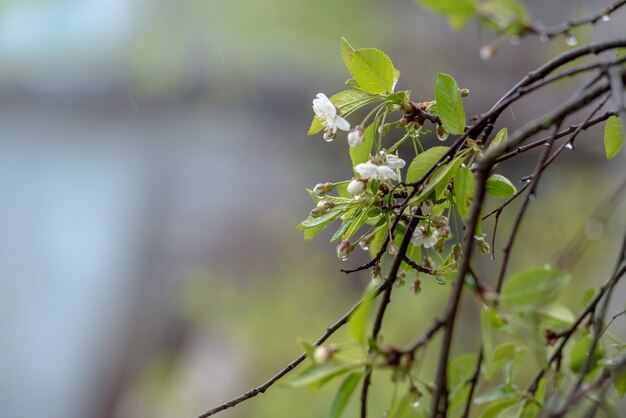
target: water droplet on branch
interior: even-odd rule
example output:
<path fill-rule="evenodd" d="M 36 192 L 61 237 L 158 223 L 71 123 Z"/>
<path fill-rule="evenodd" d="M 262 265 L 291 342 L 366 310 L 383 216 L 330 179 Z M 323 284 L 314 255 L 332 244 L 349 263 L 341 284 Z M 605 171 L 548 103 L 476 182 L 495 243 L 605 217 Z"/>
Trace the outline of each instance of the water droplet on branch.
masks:
<path fill-rule="evenodd" d="M 565 42 L 569 46 L 575 46 L 578 44 L 578 40 L 572 35 L 568 35 Z"/>

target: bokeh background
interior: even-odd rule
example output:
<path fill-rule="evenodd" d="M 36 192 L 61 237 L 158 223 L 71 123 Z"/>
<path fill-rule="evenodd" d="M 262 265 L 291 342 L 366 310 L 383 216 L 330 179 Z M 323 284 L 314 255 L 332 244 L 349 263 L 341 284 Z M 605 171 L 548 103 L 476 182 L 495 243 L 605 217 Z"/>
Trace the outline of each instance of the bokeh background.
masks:
<path fill-rule="evenodd" d="M 343 275 L 338 268 L 365 260 L 362 253 L 341 264 L 325 234 L 306 244 L 295 227 L 312 206 L 304 187 L 352 175 L 344 137 L 330 143 L 305 135 L 312 116 L 311 100 L 320 90 L 330 94 L 342 89 L 348 75 L 340 58 L 339 41 L 343 35 L 356 47 L 374 46 L 388 52 L 402 73 L 398 88 L 411 89 L 416 99 L 431 100 L 436 72 L 450 73 L 473 94 L 466 100 L 469 115 L 484 111 L 525 73 L 566 47 L 562 40 L 547 45 L 531 38 L 516 46 L 505 44 L 491 61 L 481 61 L 477 52 L 490 35 L 471 26 L 462 34 L 452 32 L 442 18 L 431 16 L 410 0 L 381 2 L 372 0 L 265 1 L 191 0 L 3 0 L 0 7 L 0 416 L 10 418 L 191 417 L 260 383 L 301 351 L 297 337 L 313 340 L 360 296 L 368 274 Z M 511 270 L 554 262 L 554 255 L 576 235 L 593 239 L 586 254 L 571 268 L 575 281 L 562 300 L 573 309 L 579 308 L 583 291 L 607 279 L 626 223 L 624 203 L 617 205 L 608 222 L 588 221 L 598 205 L 626 176 L 625 152 L 608 163 L 604 158 L 600 127 L 582 135 L 574 152 L 567 152 L 548 172 L 524 224 Z M 318 417 L 327 414 L 334 385 L 318 392 L 275 387 L 266 394 L 222 414 L 223 418 Z M 406 287 L 397 290 L 385 340 L 403 345 L 414 338 L 440 310 L 449 288 L 425 281 L 421 295 L 413 296 Z M 517 104 L 500 122 L 512 129 L 565 99 L 572 87 L 562 83 L 547 93 Z M 530 0 L 525 3 L 542 22 L 553 23 L 597 9 L 599 1 Z M 456 353 L 477 348 L 479 332 L 472 303 L 465 303 Z M 575 32 L 580 41 L 622 35 L 626 16 L 623 11 L 598 27 Z M 531 154 L 507 165 L 504 173 L 515 180 L 530 172 Z M 619 312 L 626 291 L 618 290 L 611 313 Z M 512 215 L 503 215 L 499 238 L 503 241 Z M 624 337 L 624 321 L 616 321 L 611 331 Z M 382 384 L 374 387 L 379 401 L 387 396 Z M 486 258 L 482 269 L 488 280 L 492 265 Z"/>

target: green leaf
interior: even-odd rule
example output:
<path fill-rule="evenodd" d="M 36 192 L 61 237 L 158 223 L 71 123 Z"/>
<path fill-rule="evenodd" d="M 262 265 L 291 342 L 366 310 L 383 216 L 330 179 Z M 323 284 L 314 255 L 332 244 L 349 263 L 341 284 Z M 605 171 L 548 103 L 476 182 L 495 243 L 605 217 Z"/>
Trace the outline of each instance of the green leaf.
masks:
<path fill-rule="evenodd" d="M 461 165 L 465 157 L 461 156 L 437 169 L 424 186 L 422 190 L 414 199 L 414 201 L 419 202 L 429 196 L 436 187 L 442 185 L 442 189 L 446 189 L 444 188 L 456 173 Z M 437 193 L 438 197 L 441 193 Z"/>
<path fill-rule="evenodd" d="M 514 195 L 517 191 L 516 187 L 512 184 L 510 180 L 503 176 L 498 174 L 492 174 L 487 180 L 486 187 L 486 191 L 490 194 L 496 197 L 503 198 L 507 198 Z"/>
<path fill-rule="evenodd" d="M 413 406 L 415 399 L 415 395 L 408 393 L 394 403 L 386 418 L 426 418 L 429 416 L 428 409 L 425 402 L 419 402 L 418 407 Z"/>
<path fill-rule="evenodd" d="M 604 132 L 604 142 L 607 159 L 611 159 L 615 157 L 619 152 L 623 146 L 624 140 L 620 122 L 619 118 L 615 116 L 610 116 L 605 125 Z"/>
<path fill-rule="evenodd" d="M 565 273 L 561 271 L 548 268 L 534 268 L 517 272 L 506 280 L 503 286 L 500 300 L 503 307 L 517 311 L 532 311 L 535 307 L 545 305 L 552 302 L 561 292 L 569 280 L 569 276 Z"/>
<path fill-rule="evenodd" d="M 442 122 L 443 127 L 451 134 L 463 134 L 465 129 L 466 118 L 461 96 L 458 86 L 454 78 L 447 74 L 439 73 L 437 77 L 435 88 L 435 98 L 437 102 L 436 111 Z"/>
<path fill-rule="evenodd" d="M 487 357 L 486 358 L 487 371 L 486 376 L 489 380 L 493 374 L 499 371 L 504 367 L 505 363 L 509 361 L 515 354 L 518 348 L 519 344 L 515 342 L 505 342 L 495 347 L 492 354 L 491 358 Z"/>
<path fill-rule="evenodd" d="M 312 135 L 316 134 L 320 132 L 324 129 L 324 125 L 322 121 L 319 117 L 315 116 L 314 117 L 311 124 L 307 134 Z"/>
<path fill-rule="evenodd" d="M 372 302 L 376 294 L 376 286 L 371 283 L 366 287 L 362 301 L 358 308 L 353 313 L 350 317 L 348 324 L 349 335 L 356 341 L 361 342 L 366 342 L 366 327 Z"/>
<path fill-rule="evenodd" d="M 581 306 L 583 307 L 587 306 L 590 301 L 592 300 L 596 293 L 595 289 L 593 288 L 588 288 L 584 293 L 582 298 L 582 302 Z"/>
<path fill-rule="evenodd" d="M 500 345 L 494 349 L 493 357 L 486 374 L 489 379 L 495 373 L 503 369 L 503 381 L 506 386 L 511 386 L 514 378 L 517 374 L 521 365 L 525 359 L 528 352 L 528 349 L 523 345 L 518 342 L 508 342 Z"/>
<path fill-rule="evenodd" d="M 476 184 L 475 177 L 469 167 L 462 165 L 454 178 L 454 197 L 457 209 L 462 218 L 464 218 L 468 215 L 472 200 Z"/>
<path fill-rule="evenodd" d="M 354 53 L 354 49 L 348 42 L 345 38 L 342 38 L 341 45 L 341 52 L 343 60 L 345 64 L 349 71 L 350 71 L 351 66 Z"/>
<path fill-rule="evenodd" d="M 622 399 L 626 393 L 626 370 L 622 370 L 621 372 L 614 370 L 611 375 L 614 386 L 617 392 Z"/>
<path fill-rule="evenodd" d="M 449 164 L 438 169 L 434 174 L 431 180 L 433 180 L 439 176 L 439 171 L 445 171 L 445 172 L 435 186 L 437 200 L 442 199 L 447 188 L 450 182 L 454 177 L 457 173 L 465 158 L 466 157 L 458 157 Z"/>
<path fill-rule="evenodd" d="M 411 91 L 400 91 L 388 95 L 385 100 L 391 103 L 400 105 L 401 104 L 405 103 L 409 100 L 411 95 Z"/>
<path fill-rule="evenodd" d="M 359 382 L 362 376 L 362 373 L 350 373 L 344 380 L 341 384 L 334 399 L 329 415 L 329 418 L 339 418 L 347 405 L 350 398 L 355 389 Z"/>
<path fill-rule="evenodd" d="M 370 214 L 369 216 L 371 206 L 366 207 L 362 209 L 364 209 L 358 217 L 351 224 L 344 233 L 342 239 L 348 239 L 357 231 L 368 221 Z"/>
<path fill-rule="evenodd" d="M 556 305 L 554 306 L 549 306 L 539 310 L 539 314 L 540 313 L 546 316 L 546 318 L 558 325 L 568 325 L 572 324 L 575 320 L 575 315 L 570 309 L 565 306 L 561 305 Z"/>
<path fill-rule="evenodd" d="M 489 406 L 483 413 L 479 418 L 498 418 L 501 412 L 507 408 L 515 404 L 519 401 L 519 398 L 514 398 L 510 399 L 504 399 L 496 402 Z"/>
<path fill-rule="evenodd" d="M 493 346 L 493 337 L 494 329 L 499 328 L 503 325 L 503 320 L 498 315 L 496 311 L 491 307 L 485 304 L 481 308 L 481 333 L 483 349 L 485 358 L 490 359 L 492 354 Z"/>
<path fill-rule="evenodd" d="M 586 336 L 576 342 L 569 354 L 569 368 L 576 373 L 579 373 L 582 369 L 583 365 L 587 360 L 588 354 L 594 339 L 590 336 Z M 600 344 L 597 344 L 593 353 L 590 367 L 587 372 L 590 373 L 596 368 L 598 362 L 605 356 Z"/>
<path fill-rule="evenodd" d="M 475 404 L 479 405 L 484 403 L 488 403 L 504 399 L 518 398 L 518 393 L 513 387 L 505 385 L 499 385 L 476 397 L 474 401 Z"/>
<path fill-rule="evenodd" d="M 313 354 L 316 348 L 313 344 L 302 339 L 299 340 L 299 341 L 303 348 L 305 352 L 306 356 L 309 360 L 314 361 L 313 358 Z"/>
<path fill-rule="evenodd" d="M 410 164 L 407 170 L 406 181 L 411 183 L 419 180 L 430 168 L 434 166 L 437 162 L 450 148 L 443 146 L 437 146 L 428 149 L 416 156 Z"/>
<path fill-rule="evenodd" d="M 374 234 L 374 237 L 370 243 L 369 248 L 369 253 L 372 260 L 381 249 L 384 242 L 387 236 L 388 230 L 385 226 L 377 230 Z"/>
<path fill-rule="evenodd" d="M 318 218 L 314 218 L 310 216 L 305 220 L 298 225 L 295 229 L 304 231 L 304 240 L 307 241 L 313 238 L 316 234 L 320 232 L 331 224 L 341 216 L 345 211 L 345 209 L 338 209 L 329 211 Z"/>
<path fill-rule="evenodd" d="M 312 365 L 307 368 L 299 375 L 289 382 L 288 385 L 292 387 L 300 387 L 307 386 L 313 389 L 317 389 L 333 379 L 359 367 L 362 367 L 360 365 L 350 364 L 334 361 L 333 361 L 319 365 L 317 364 Z"/>
<path fill-rule="evenodd" d="M 430 11 L 440 13 L 447 17 L 451 27 L 457 30 L 461 30 L 476 13 L 477 9 L 477 4 L 476 0 L 417 0 L 418 3 Z"/>
<path fill-rule="evenodd" d="M 507 128 L 502 128 L 496 135 L 495 137 L 489 145 L 487 150 L 490 151 L 495 148 L 508 139 L 508 132 Z"/>
<path fill-rule="evenodd" d="M 341 115 L 345 115 L 350 113 L 366 104 L 372 102 L 373 98 L 368 93 L 358 90 L 350 89 L 348 90 L 344 90 L 331 96 L 329 100 L 338 108 Z"/>
<path fill-rule="evenodd" d="M 469 382 L 473 376 L 477 361 L 477 354 L 464 354 L 457 357 L 449 363 L 448 375 L 450 384 L 450 403 L 449 410 L 453 411 L 466 403 L 468 398 L 470 389 Z"/>
<path fill-rule="evenodd" d="M 512 36 L 519 34 L 526 28 L 530 20 L 530 15 L 524 5 L 517 0 L 493 0 L 482 3 L 480 12 L 489 18 L 484 21 L 494 32 L 503 33 Z"/>
<path fill-rule="evenodd" d="M 527 401 L 524 407 L 520 416 L 520 418 L 536 418 L 541 410 L 541 408 L 537 403 L 533 402 Z"/>
<path fill-rule="evenodd" d="M 356 165 L 367 162 L 370 158 L 370 154 L 372 146 L 374 142 L 376 134 L 376 121 L 364 129 L 364 139 L 362 143 L 354 147 L 349 147 L 349 152 L 353 167 L 353 169 Z"/>
<path fill-rule="evenodd" d="M 372 94 L 385 94 L 393 91 L 395 76 L 394 67 L 390 58 L 380 50 L 373 48 L 363 48 L 354 51 L 349 68 L 352 75 L 360 87 L 366 92 Z"/>
<path fill-rule="evenodd" d="M 474 353 L 466 353 L 457 357 L 450 362 L 448 369 L 448 378 L 451 390 L 451 394 L 467 383 L 472 377 L 474 373 L 477 361 L 477 355 Z"/>
<path fill-rule="evenodd" d="M 352 225 L 359 218 L 367 211 L 365 207 L 361 206 L 362 207 L 357 207 L 350 210 L 346 213 L 347 219 L 346 217 L 339 228 L 333 235 L 330 240 L 330 242 L 334 242 L 340 239 Z"/>

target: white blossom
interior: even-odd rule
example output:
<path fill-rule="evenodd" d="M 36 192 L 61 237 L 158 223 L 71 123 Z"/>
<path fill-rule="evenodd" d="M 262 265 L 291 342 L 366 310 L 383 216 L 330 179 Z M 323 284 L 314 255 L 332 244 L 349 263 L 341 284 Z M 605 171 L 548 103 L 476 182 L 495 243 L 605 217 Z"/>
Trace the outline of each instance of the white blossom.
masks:
<path fill-rule="evenodd" d="M 325 139 L 332 139 L 338 129 L 345 131 L 350 130 L 350 124 L 345 119 L 338 115 L 338 112 L 336 107 L 324 93 L 318 93 L 316 97 L 313 101 L 313 110 L 317 117 L 321 120 L 325 127 Z"/>
<path fill-rule="evenodd" d="M 398 181 L 396 170 L 405 167 L 405 161 L 395 155 L 389 154 L 385 156 L 375 156 L 367 162 L 359 164 L 355 167 L 355 171 L 364 179 L 371 179 L 384 181 L 387 180 Z"/>
<path fill-rule="evenodd" d="M 412 236 L 411 240 L 414 246 L 418 247 L 423 245 L 425 249 L 432 247 L 437 243 L 438 239 L 438 235 L 436 230 L 432 230 L 426 227 L 417 227 Z"/>

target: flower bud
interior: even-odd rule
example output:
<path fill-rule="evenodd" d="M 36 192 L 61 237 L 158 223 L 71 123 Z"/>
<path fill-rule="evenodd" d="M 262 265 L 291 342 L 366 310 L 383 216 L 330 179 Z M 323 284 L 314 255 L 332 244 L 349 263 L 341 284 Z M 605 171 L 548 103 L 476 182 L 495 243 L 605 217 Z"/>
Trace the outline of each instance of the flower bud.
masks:
<path fill-rule="evenodd" d="M 489 44 L 488 45 L 484 45 L 480 50 L 480 58 L 485 61 L 490 59 L 495 55 L 497 51 L 497 47 L 493 45 Z"/>
<path fill-rule="evenodd" d="M 323 215 L 325 211 L 320 209 L 316 207 L 310 211 L 310 216 L 314 218 L 317 218 Z"/>
<path fill-rule="evenodd" d="M 367 251 L 369 250 L 369 247 L 371 242 L 374 238 L 375 235 L 373 234 L 369 234 L 365 236 L 359 241 L 359 245 L 362 250 Z"/>
<path fill-rule="evenodd" d="M 554 329 L 550 328 L 546 328 L 544 331 L 544 337 L 547 345 L 550 346 L 554 346 L 556 342 L 558 339 L 558 335 Z"/>
<path fill-rule="evenodd" d="M 437 137 L 440 141 L 445 141 L 448 137 L 448 133 L 442 125 L 438 125 L 436 129 L 436 133 Z"/>
<path fill-rule="evenodd" d="M 482 236 L 475 236 L 476 244 L 478 249 L 481 254 L 486 255 L 490 253 L 490 247 L 488 243 L 486 241 L 484 235 Z"/>
<path fill-rule="evenodd" d="M 455 244 L 452 248 L 452 259 L 456 261 L 457 261 L 461 258 L 462 254 L 462 248 L 460 244 Z"/>
<path fill-rule="evenodd" d="M 459 90 L 461 97 L 468 97 L 470 93 L 469 89 L 465 88 Z"/>
<path fill-rule="evenodd" d="M 416 278 L 414 282 L 411 284 L 410 289 L 413 294 L 419 294 L 421 291 L 421 282 L 419 278 Z"/>
<path fill-rule="evenodd" d="M 333 356 L 337 351 L 337 347 L 335 344 L 331 344 L 327 346 L 322 345 L 316 348 L 313 354 L 313 360 L 318 364 L 324 364 L 331 360 Z"/>
<path fill-rule="evenodd" d="M 399 250 L 398 245 L 394 242 L 396 241 L 391 241 L 388 245 L 387 250 L 390 255 L 395 255 L 397 254 Z"/>
<path fill-rule="evenodd" d="M 348 240 L 342 240 L 338 246 L 337 244 L 336 250 L 338 258 L 343 261 L 346 261 L 353 249 L 353 247 Z"/>
<path fill-rule="evenodd" d="M 439 237 L 443 239 L 444 241 L 449 238 L 451 233 L 451 229 L 449 225 L 445 225 L 441 227 L 438 230 Z"/>
<path fill-rule="evenodd" d="M 320 200 L 317 204 L 316 208 L 319 209 L 324 212 L 329 211 L 327 210 L 331 209 L 336 205 L 332 202 L 327 200 Z"/>
<path fill-rule="evenodd" d="M 354 179 L 347 185 L 347 190 L 351 195 L 355 196 L 359 195 L 364 192 L 366 183 L 366 180 L 360 179 Z"/>
<path fill-rule="evenodd" d="M 313 189 L 313 193 L 318 196 L 323 196 L 333 190 L 334 186 L 332 183 L 328 182 L 324 183 L 317 183 Z"/>
<path fill-rule="evenodd" d="M 481 289 L 480 290 L 480 297 L 483 301 L 489 303 L 487 304 L 491 304 L 496 301 L 497 301 L 499 295 L 498 294 L 495 289 L 494 289 L 490 287 L 485 287 Z"/>
<path fill-rule="evenodd" d="M 364 131 L 362 125 L 357 125 L 348 133 L 347 138 L 350 147 L 354 147 L 362 143 L 364 139 Z"/>
<path fill-rule="evenodd" d="M 425 199 L 420 206 L 421 208 L 422 214 L 426 216 L 430 215 L 434 207 L 434 205 L 432 201 L 428 199 Z"/>
<path fill-rule="evenodd" d="M 378 129 L 379 134 L 384 135 L 385 135 L 390 131 L 391 127 L 391 125 L 386 123 L 384 124 L 379 126 Z"/>
<path fill-rule="evenodd" d="M 324 132 L 323 137 L 326 142 L 331 142 L 336 136 L 337 135 L 330 130 L 331 129 L 326 129 Z"/>
<path fill-rule="evenodd" d="M 371 280 L 374 285 L 378 285 L 382 282 L 383 278 L 382 279 L 381 269 L 380 265 L 376 265 L 372 268 L 371 275 Z"/>
<path fill-rule="evenodd" d="M 448 225 L 448 218 L 442 215 L 436 215 L 431 218 L 431 223 L 435 228 L 439 228 Z"/>
<path fill-rule="evenodd" d="M 418 119 L 413 122 L 413 126 L 416 131 L 419 131 L 423 126 L 423 121 Z"/>

